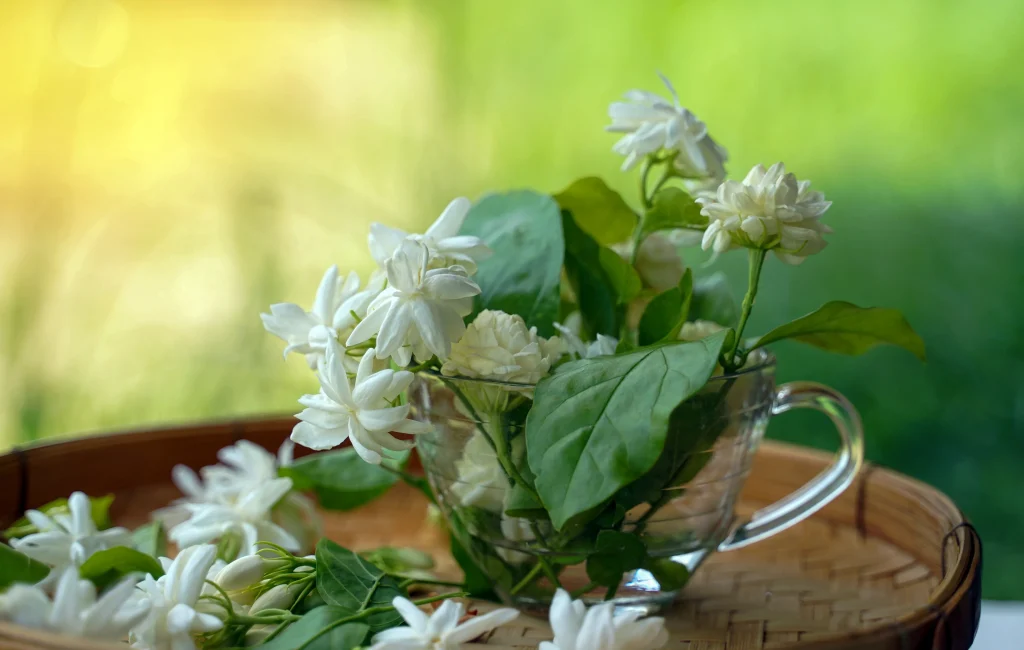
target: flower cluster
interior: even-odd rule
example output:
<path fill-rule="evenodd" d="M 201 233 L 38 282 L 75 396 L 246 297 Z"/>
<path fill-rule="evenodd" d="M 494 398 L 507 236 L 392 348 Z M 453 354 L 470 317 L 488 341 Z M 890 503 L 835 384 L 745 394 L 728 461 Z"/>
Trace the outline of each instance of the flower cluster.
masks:
<path fill-rule="evenodd" d="M 258 542 L 271 542 L 296 553 L 312 546 L 319 533 L 319 523 L 314 507 L 307 497 L 293 490 L 291 478 L 278 476 L 278 468 L 291 464 L 293 444 L 287 440 L 276 457 L 254 443 L 244 440 L 217 452 L 222 464 L 202 468 L 200 477 L 187 466 L 177 465 L 172 472 L 172 479 L 185 496 L 170 507 L 158 511 L 158 516 L 169 528 L 170 539 L 182 548 L 205 543 L 231 541 L 237 555 L 251 555 L 258 551 Z"/>
<path fill-rule="evenodd" d="M 50 515 L 37 510 L 26 510 L 25 517 L 37 528 L 36 532 L 11 541 L 11 547 L 27 556 L 51 567 L 50 576 L 41 584 L 51 587 L 67 567 L 75 570 L 96 552 L 117 546 L 131 545 L 131 534 L 127 529 L 119 527 L 99 531 L 93 519 L 90 500 L 83 492 L 75 492 L 67 500 L 67 512 L 58 512 Z"/>

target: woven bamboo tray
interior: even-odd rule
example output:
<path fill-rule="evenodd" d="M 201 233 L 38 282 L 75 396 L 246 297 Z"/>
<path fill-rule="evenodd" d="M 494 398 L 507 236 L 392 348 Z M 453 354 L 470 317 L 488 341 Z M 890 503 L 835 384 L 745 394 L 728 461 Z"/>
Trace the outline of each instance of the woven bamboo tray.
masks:
<path fill-rule="evenodd" d="M 713 555 L 694 576 L 673 608 L 665 614 L 671 635 L 670 650 L 754 650 L 763 648 L 925 650 L 969 648 L 976 632 L 980 610 L 981 542 L 951 500 L 927 485 L 869 464 L 848 492 L 813 517 L 782 534 L 740 550 Z M 216 462 L 215 451 L 244 437 L 274 450 L 289 432 L 294 419 L 238 422 L 99 436 L 37 446 L 0 456 L 0 524 L 7 524 L 27 509 L 80 490 L 93 494 L 115 493 L 114 522 L 131 527 L 146 522 L 149 512 L 179 496 L 169 481 L 171 469 L 177 462 L 199 467 Z M 436 553 L 439 574 L 459 575 L 446 550 L 446 535 L 427 522 L 424 498 L 400 484 L 383 498 L 353 513 L 325 513 L 326 536 L 355 549 L 387 545 L 413 546 Z M 791 492 L 827 465 L 828 455 L 770 441 L 761 447 L 741 499 L 741 510 L 752 511 Z M 552 635 L 545 621 L 521 618 L 469 647 L 508 650 L 532 648 Z M 0 624 L 0 647 L 16 650 L 70 648 L 80 650 L 122 647 L 80 641 Z M 483 611 L 492 605 L 475 603 Z"/>

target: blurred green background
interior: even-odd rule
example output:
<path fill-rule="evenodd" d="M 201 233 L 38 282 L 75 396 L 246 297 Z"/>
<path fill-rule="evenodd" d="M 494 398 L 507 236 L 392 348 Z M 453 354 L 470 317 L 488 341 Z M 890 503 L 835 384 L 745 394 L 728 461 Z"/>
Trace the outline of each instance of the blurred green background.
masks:
<path fill-rule="evenodd" d="M 751 330 L 755 333 L 834 299 L 901 308 L 930 345 L 927 366 L 895 348 L 847 359 L 786 343 L 778 347 L 781 380 L 810 379 L 832 384 L 856 402 L 865 420 L 869 458 L 924 480 L 949 493 L 980 528 L 985 542 L 985 597 L 1024 599 L 1024 479 L 1024 267 L 1016 257 L 1024 247 L 1024 3 L 1014 0 L 696 2 L 291 0 L 270 1 L 13 0 L 0 5 L 3 72 L 0 83 L 0 448 L 55 436 L 173 421 L 295 411 L 295 398 L 315 385 L 301 359 L 280 360 L 281 343 L 264 333 L 257 314 L 273 301 L 310 303 L 322 272 L 331 262 L 366 273 L 371 265 L 364 241 L 372 219 L 412 228 L 427 225 L 452 196 L 525 186 L 557 191 L 579 175 L 599 174 L 633 201 L 636 176 L 621 174 L 605 126 L 607 105 L 632 86 L 661 91 L 654 70 L 661 69 L 732 156 L 731 176 L 780 159 L 835 202 L 825 219 L 836 231 L 827 250 L 796 269 L 769 260 Z M 826 425 L 814 415 L 793 414 L 773 425 L 769 435 L 829 448 L 834 443 Z M 727 255 L 719 263 L 742 289 L 744 255 Z"/>

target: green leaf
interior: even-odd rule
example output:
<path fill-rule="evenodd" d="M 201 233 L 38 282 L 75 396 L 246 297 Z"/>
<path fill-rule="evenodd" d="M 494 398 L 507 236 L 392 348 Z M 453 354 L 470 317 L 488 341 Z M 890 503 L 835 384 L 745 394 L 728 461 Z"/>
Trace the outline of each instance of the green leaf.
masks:
<path fill-rule="evenodd" d="M 586 571 L 589 579 L 597 584 L 612 587 L 618 586 L 625 572 L 639 568 L 643 565 L 646 555 L 646 548 L 636 535 L 613 530 L 603 530 L 598 533 L 594 553 L 587 558 Z"/>
<path fill-rule="evenodd" d="M 327 606 L 321 606 L 307 612 L 301 619 L 291 624 L 271 640 L 258 646 L 262 650 L 351 650 L 367 642 L 371 631 L 369 626 L 361 622 L 337 623 L 343 619 L 353 614 L 343 609 Z"/>
<path fill-rule="evenodd" d="M 638 350 L 626 355 L 578 360 L 564 364 L 538 384 L 526 431 L 529 466 L 536 476 L 536 487 L 555 527 L 560 529 L 570 518 L 601 506 L 620 489 L 649 471 L 662 453 L 671 415 L 676 406 L 705 386 L 714 369 L 726 335 L 723 331 L 696 342 L 664 344 Z"/>
<path fill-rule="evenodd" d="M 565 241 L 565 267 L 568 278 L 578 299 L 581 314 L 588 334 L 594 337 L 597 333 L 618 337 L 620 324 L 624 316 L 626 304 L 638 295 L 642 287 L 641 281 L 636 271 L 615 252 L 599 245 L 590 235 L 583 231 L 568 212 L 562 212 L 562 225 Z"/>
<path fill-rule="evenodd" d="M 156 578 L 163 576 L 164 572 L 158 560 L 152 556 L 130 547 L 122 546 L 117 546 L 112 548 L 96 552 L 87 559 L 79 568 L 81 578 L 92 581 L 100 591 L 128 574 L 141 572 L 149 574 Z"/>
<path fill-rule="evenodd" d="M 351 613 L 356 613 L 369 607 L 389 605 L 396 596 L 405 596 L 397 582 L 372 564 L 353 552 L 327 539 L 321 539 L 316 548 L 317 588 L 324 601 L 329 605 Z M 394 611 L 371 615 L 367 620 L 372 630 L 376 632 L 401 623 L 401 617 Z"/>
<path fill-rule="evenodd" d="M 663 590 L 673 591 L 681 589 L 689 581 L 690 573 L 686 566 L 669 558 L 647 558 L 642 568 L 648 570 L 655 578 L 659 583 Z"/>
<path fill-rule="evenodd" d="M 526 190 L 485 196 L 470 210 L 461 230 L 461 234 L 479 236 L 494 251 L 493 255 L 479 264 L 475 280 L 481 288 L 481 293 L 475 300 L 475 313 L 488 308 L 522 316 L 528 325 L 537 327 L 539 335 L 550 336 L 555 333 L 553 323 L 557 319 L 560 302 L 560 286 L 564 247 L 558 205 L 550 196 Z"/>
<path fill-rule="evenodd" d="M 0 544 L 0 591 L 14 583 L 25 583 L 34 584 L 45 578 L 50 572 L 49 567 L 23 554 L 4 544 Z"/>
<path fill-rule="evenodd" d="M 712 321 L 727 327 L 733 326 L 738 322 L 739 311 L 725 274 L 720 271 L 712 275 L 695 281 L 688 320 L 703 320 Z"/>
<path fill-rule="evenodd" d="M 340 450 L 314 454 L 298 460 L 289 466 L 279 468 L 279 475 L 291 478 L 296 489 L 315 491 L 321 507 L 330 510 L 351 510 L 370 502 L 383 494 L 397 482 L 398 476 L 381 467 L 367 463 L 361 459 L 353 448 L 348 447 Z M 396 469 L 402 469 L 409 457 L 409 452 L 402 452 L 398 457 L 385 459 L 383 464 Z"/>
<path fill-rule="evenodd" d="M 575 181 L 553 197 L 562 209 L 571 213 L 577 224 L 592 236 L 600 244 L 609 245 L 629 239 L 638 222 L 638 217 L 621 196 L 598 177 L 585 177 Z"/>
<path fill-rule="evenodd" d="M 641 234 L 641 241 L 649 234 L 660 230 L 686 228 L 688 226 L 695 226 L 704 227 L 708 222 L 708 218 L 700 214 L 701 208 L 688 193 L 677 187 L 665 187 L 655 194 L 652 201 L 652 206 L 647 212 L 644 219 Z"/>
<path fill-rule="evenodd" d="M 688 317 L 693 287 L 692 272 L 688 267 L 681 277 L 678 285 L 655 296 L 644 310 L 639 323 L 638 332 L 640 346 L 650 345 L 661 341 L 676 340 L 683 325 Z"/>
<path fill-rule="evenodd" d="M 711 457 L 710 448 L 729 422 L 725 409 L 725 394 L 715 390 L 705 389 L 680 404 L 672 411 L 663 451 L 650 471 L 620 490 L 615 497 L 615 502 L 625 510 L 629 510 L 643 503 L 652 503 L 663 497 L 665 489 L 682 485 L 690 481 Z"/>
<path fill-rule="evenodd" d="M 136 550 L 156 558 L 158 558 L 166 555 L 166 536 L 161 521 L 153 521 L 138 528 L 132 533 L 133 545 Z"/>
<path fill-rule="evenodd" d="M 91 514 L 94 522 L 99 530 L 104 530 L 111 527 L 112 523 L 109 514 L 109 510 L 114 498 L 112 493 L 101 497 L 90 498 Z M 3 536 L 8 539 L 14 539 L 37 533 L 38 529 L 25 517 L 21 517 L 12 524 L 8 529 L 3 532 Z M 36 509 L 52 517 L 58 514 L 70 514 L 66 498 L 59 498 Z"/>
<path fill-rule="evenodd" d="M 862 308 L 844 301 L 832 301 L 824 305 L 816 311 L 773 330 L 761 337 L 750 349 L 756 349 L 784 339 L 792 339 L 834 352 L 851 355 L 861 354 L 879 344 L 892 344 L 906 349 L 922 360 L 926 360 L 925 344 L 898 310 L 881 308 Z"/>

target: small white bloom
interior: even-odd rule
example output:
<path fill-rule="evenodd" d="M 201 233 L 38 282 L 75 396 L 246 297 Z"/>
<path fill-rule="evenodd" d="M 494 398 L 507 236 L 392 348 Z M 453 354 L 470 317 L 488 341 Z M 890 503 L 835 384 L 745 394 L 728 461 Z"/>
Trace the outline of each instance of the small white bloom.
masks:
<path fill-rule="evenodd" d="M 292 464 L 294 443 L 287 439 L 281 446 L 276 457 L 261 446 L 247 440 L 241 440 L 233 445 L 220 449 L 216 454 L 222 464 L 203 467 L 199 476 L 190 468 L 184 465 L 176 465 L 172 471 L 172 480 L 185 496 L 182 502 L 210 503 L 232 503 L 255 488 L 278 477 L 278 468 Z"/>
<path fill-rule="evenodd" d="M 47 588 L 52 586 L 66 567 L 79 566 L 95 552 L 117 546 L 132 546 L 131 532 L 121 526 L 99 531 L 92 518 L 90 498 L 81 492 L 75 492 L 68 498 L 68 513 L 56 513 L 51 516 L 36 510 L 29 510 L 24 514 L 39 532 L 9 541 L 13 549 L 52 567 L 50 574 L 39 584 Z"/>
<path fill-rule="evenodd" d="M 458 480 L 452 484 L 451 490 L 463 506 L 473 506 L 496 512 L 502 512 L 504 508 L 504 500 L 509 489 L 509 480 L 497 459 L 494 449 L 481 432 L 476 431 L 463 448 L 462 456 L 455 463 Z M 519 463 L 525 451 L 525 441 L 523 436 L 518 436 L 512 440 L 512 454 L 513 462 Z"/>
<path fill-rule="evenodd" d="M 698 341 L 727 328 L 713 321 L 703 320 L 699 320 L 685 322 L 681 328 L 678 336 L 678 340 L 685 341 Z"/>
<path fill-rule="evenodd" d="M 596 341 L 586 342 L 582 341 L 579 335 L 580 319 L 573 317 L 579 314 L 575 311 L 566 321 L 564 325 L 560 323 L 553 324 L 561 334 L 570 355 L 575 358 L 580 359 L 592 358 L 602 356 L 613 355 L 618 345 L 618 339 L 598 333 Z"/>
<path fill-rule="evenodd" d="M 821 251 L 827 245 L 823 237 L 832 230 L 820 222 L 820 217 L 831 205 L 821 192 L 811 191 L 809 181 L 798 181 L 793 173 L 787 173 L 782 163 L 777 163 L 767 170 L 761 165 L 755 166 L 742 182 L 729 180 L 722 183 L 713 197 L 698 197 L 697 201 L 703 206 L 701 213 L 709 218 L 709 224 L 704 234 L 702 247 L 720 253 L 735 247 L 773 250 L 782 261 L 791 264 L 799 264 L 808 256 Z"/>
<path fill-rule="evenodd" d="M 480 287 L 470 279 L 464 268 L 458 265 L 443 268 L 429 269 L 429 251 L 424 244 L 407 238 L 385 264 L 389 286 L 370 304 L 366 317 L 353 329 L 345 344 L 351 346 L 364 342 L 376 335 L 377 358 L 382 359 L 398 354 L 403 347 L 410 346 L 417 360 L 424 361 L 434 355 L 443 360 L 447 358 L 453 341 L 459 340 L 465 330 L 463 318 L 472 311 L 472 297 L 480 293 Z M 400 355 L 395 360 L 408 362 L 408 356 Z"/>
<path fill-rule="evenodd" d="M 171 529 L 186 521 L 193 513 L 185 504 L 234 506 L 243 498 L 278 478 L 278 468 L 290 465 L 293 458 L 294 443 L 287 439 L 281 446 L 276 457 L 261 446 L 243 439 L 233 445 L 220 449 L 216 455 L 222 464 L 203 467 L 198 475 L 189 467 L 177 464 L 172 471 L 172 480 L 185 496 L 170 506 L 156 511 L 155 516 Z M 321 523 L 314 504 L 308 497 L 292 489 L 281 499 L 273 511 L 274 522 L 283 528 L 298 541 L 301 549 L 309 548 L 320 536 Z"/>
<path fill-rule="evenodd" d="M 295 417 L 302 421 L 293 428 L 291 439 L 297 443 L 316 450 L 332 448 L 349 439 L 360 457 L 371 464 L 381 464 L 383 450 L 404 451 L 414 443 L 391 436 L 391 432 L 418 434 L 431 430 L 427 424 L 408 419 L 410 408 L 408 404 L 392 406 L 397 397 L 408 387 L 414 377 L 410 372 L 387 369 L 374 372 L 375 351 L 371 348 L 363 355 L 357 370 L 354 386 L 350 387 L 349 379 L 339 357 L 344 354 L 340 346 L 332 343 L 318 372 L 322 388 L 317 395 L 304 395 L 299 401 L 306 408 Z"/>
<path fill-rule="evenodd" d="M 289 584 L 278 584 L 259 596 L 252 605 L 248 612 L 251 616 L 266 609 L 288 609 L 294 604 L 296 599 L 299 594 L 306 586 L 298 583 L 291 583 Z"/>
<path fill-rule="evenodd" d="M 645 284 L 658 292 L 662 292 L 677 286 L 685 270 L 685 266 L 680 256 L 676 245 L 667 234 L 656 232 L 647 236 L 641 244 L 635 263 L 635 267 Z M 632 241 L 616 243 L 611 248 L 628 262 L 632 251 Z"/>
<path fill-rule="evenodd" d="M 534 541 L 536 537 L 530 520 L 523 518 L 510 517 L 502 513 L 500 528 L 505 539 L 511 542 L 517 543 Z M 530 554 L 508 548 L 499 546 L 494 550 L 509 564 L 521 564 L 531 559 Z"/>
<path fill-rule="evenodd" d="M 428 268 L 437 269 L 457 265 L 465 268 L 470 275 L 476 273 L 477 263 L 489 257 L 492 252 L 479 237 L 464 235 L 458 235 L 467 214 L 471 207 L 471 202 L 466 198 L 460 197 L 453 200 L 424 234 L 409 234 L 400 229 L 390 227 L 376 222 L 371 224 L 369 244 L 371 254 L 381 268 L 386 268 L 387 262 L 401 246 L 404 241 L 411 240 L 421 243 L 427 248 L 429 255 Z"/>
<path fill-rule="evenodd" d="M 463 605 L 447 599 L 430 617 L 410 601 L 401 597 L 396 597 L 392 604 L 407 623 L 408 627 L 397 627 L 382 631 L 374 636 L 372 650 L 459 650 L 463 643 L 467 643 L 494 629 L 515 619 L 518 615 L 517 609 L 501 608 L 482 615 L 472 617 L 463 623 L 458 624 L 465 611 Z"/>
<path fill-rule="evenodd" d="M 86 580 L 79 580 L 77 568 L 69 567 L 60 573 L 52 601 L 38 585 L 16 584 L 0 595 L 0 621 L 8 621 L 17 625 L 50 631 L 76 637 L 101 640 L 118 641 L 127 637 L 129 629 L 139 623 L 148 613 L 145 608 L 126 606 L 133 594 L 135 579 L 128 577 L 110 588 L 98 599 L 94 585 Z"/>
<path fill-rule="evenodd" d="M 292 479 L 282 477 L 265 482 L 232 503 L 186 503 L 181 506 L 190 514 L 188 519 L 170 529 L 168 537 L 182 548 L 213 542 L 229 534 L 238 535 L 241 542 L 239 553 L 243 555 L 255 554 L 259 549 L 257 542 L 265 541 L 271 542 L 293 552 L 301 551 L 301 543 L 289 532 L 274 522 L 271 517 L 271 510 L 292 488 Z"/>
<path fill-rule="evenodd" d="M 540 643 L 539 650 L 656 650 L 668 644 L 669 636 L 664 627 L 664 618 L 650 617 L 639 620 L 640 612 L 633 610 L 627 610 L 615 615 L 613 603 L 604 603 L 587 609 L 581 600 L 573 601 L 566 591 L 559 589 L 556 593 L 550 609 L 550 621 L 554 634 L 554 640 Z"/>
<path fill-rule="evenodd" d="M 522 317 L 495 310 L 483 310 L 473 321 L 459 340 L 452 346 L 451 355 L 440 371 L 445 375 L 533 385 L 548 374 L 551 367 L 564 353 L 562 342 L 558 337 L 545 338 L 538 336 L 536 327 L 528 328 Z"/>
<path fill-rule="evenodd" d="M 606 131 L 626 134 L 613 147 L 613 152 L 627 156 L 622 166 L 623 171 L 631 169 L 646 156 L 664 150 L 679 152 L 673 162 L 682 175 L 694 178 L 724 178 L 724 163 L 727 159 L 727 152 L 709 136 L 705 125 L 691 112 L 681 105 L 677 94 L 670 81 L 663 74 L 658 74 L 672 96 L 672 102 L 648 91 L 632 90 L 625 94 L 629 102 L 615 102 L 608 108 L 612 124 L 606 127 Z"/>
<path fill-rule="evenodd" d="M 130 639 L 134 647 L 146 650 L 196 650 L 195 636 L 220 630 L 224 624 L 219 617 L 201 610 L 199 598 L 208 586 L 204 583 L 216 568 L 216 547 L 209 544 L 184 548 L 167 566 L 165 575 L 156 580 L 149 574 L 139 584 L 135 596 L 138 606 L 145 606 L 149 612 L 145 619 L 131 630 Z"/>
<path fill-rule="evenodd" d="M 339 275 L 337 266 L 331 266 L 325 273 L 318 288 L 311 312 L 293 303 L 279 303 L 270 306 L 270 314 L 261 314 L 261 318 L 267 331 L 282 339 L 288 344 L 284 351 L 285 356 L 291 352 L 304 354 L 310 367 L 315 369 L 317 361 L 323 354 L 329 339 L 347 338 L 357 323 L 357 318 L 363 318 L 369 305 L 383 288 L 384 276 L 378 273 L 373 276 L 365 289 L 361 290 L 359 276 L 352 270 L 344 280 Z"/>
<path fill-rule="evenodd" d="M 254 554 L 241 557 L 229 563 L 218 572 L 214 580 L 221 588 L 228 592 L 243 591 L 260 582 L 263 578 L 270 563 L 258 554 Z"/>

